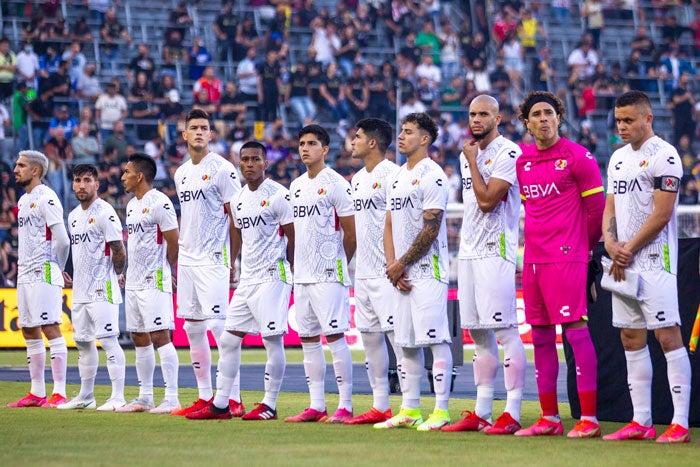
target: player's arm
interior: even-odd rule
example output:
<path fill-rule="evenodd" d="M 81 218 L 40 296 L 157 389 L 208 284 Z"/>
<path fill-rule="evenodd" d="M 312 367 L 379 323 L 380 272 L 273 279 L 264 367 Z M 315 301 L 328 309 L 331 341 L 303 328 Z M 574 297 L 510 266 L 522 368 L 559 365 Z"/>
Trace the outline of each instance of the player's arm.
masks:
<path fill-rule="evenodd" d="M 69 254 L 70 248 L 70 240 L 64 223 L 61 221 L 50 226 L 51 236 L 51 242 L 52 248 L 56 255 L 59 268 L 63 271 L 65 268 Z"/>
<path fill-rule="evenodd" d="M 343 232 L 343 245 L 348 263 L 350 262 L 356 250 L 356 236 L 354 215 L 339 217 L 340 225 Z"/>
<path fill-rule="evenodd" d="M 286 253 L 287 259 L 293 270 L 294 264 L 294 259 L 295 237 L 295 233 L 293 221 L 288 224 L 281 225 L 282 230 L 287 238 L 287 249 Z"/>
<path fill-rule="evenodd" d="M 404 277 L 405 267 L 395 259 L 395 251 L 393 239 L 391 212 L 386 210 L 385 224 L 383 240 L 386 262 L 387 267 L 386 268 L 387 276 L 391 283 L 400 290 L 404 291 L 408 291 L 412 288 L 410 284 Z"/>
<path fill-rule="evenodd" d="M 384 231 L 383 238 L 383 242 L 386 262 L 387 266 L 392 264 L 395 260 L 395 252 L 393 240 L 392 222 L 391 215 L 391 211 L 386 211 Z"/>
<path fill-rule="evenodd" d="M 478 142 L 474 140 L 465 142 L 462 148 L 462 152 L 467 160 L 472 181 L 472 186 L 480 211 L 487 213 L 493 211 L 498 204 L 506 195 L 511 185 L 509 182 L 496 176 L 491 177 L 488 183 L 485 182 L 480 172 L 476 161 Z"/>
<path fill-rule="evenodd" d="M 236 281 L 236 276 L 237 270 L 236 265 L 236 261 L 241 250 L 242 244 L 242 239 L 240 230 L 236 228 L 233 216 L 231 209 L 230 202 L 224 204 L 225 211 L 228 213 L 229 219 L 229 228 L 230 250 L 230 284 L 234 284 Z"/>
<path fill-rule="evenodd" d="M 440 227 L 444 213 L 442 209 L 428 209 L 423 211 L 423 227 L 407 251 L 398 261 L 406 267 L 413 265 L 428 252 L 430 248 L 437 238 L 439 233 Z"/>
<path fill-rule="evenodd" d="M 115 240 L 117 241 L 108 242 L 108 245 L 111 251 L 111 257 L 114 270 L 118 275 L 123 272 L 126 264 L 126 251 L 123 242 L 120 240 Z"/>
<path fill-rule="evenodd" d="M 167 243 L 166 251 L 166 255 L 171 268 L 177 264 L 179 251 L 179 247 L 178 243 L 179 239 L 179 228 L 175 228 L 161 233 L 163 234 L 163 236 Z"/>
<path fill-rule="evenodd" d="M 613 262 L 610 269 L 607 273 L 613 275 L 616 281 L 624 280 L 624 268 L 628 266 L 632 260 L 632 256 L 625 248 L 624 242 L 619 242 L 617 230 L 617 223 L 615 211 L 614 195 L 609 193 L 606 197 L 602 223 L 604 244 L 605 248 Z"/>

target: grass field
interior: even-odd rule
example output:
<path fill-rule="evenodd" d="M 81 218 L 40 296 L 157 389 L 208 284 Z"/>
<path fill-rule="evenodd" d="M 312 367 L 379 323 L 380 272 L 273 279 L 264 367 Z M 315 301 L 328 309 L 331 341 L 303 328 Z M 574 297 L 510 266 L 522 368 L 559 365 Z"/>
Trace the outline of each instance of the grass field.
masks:
<path fill-rule="evenodd" d="M 489 436 L 479 433 L 419 433 L 409 429 L 377 431 L 368 426 L 343 426 L 320 424 L 286 424 L 281 419 L 306 408 L 307 394 L 284 393 L 280 395 L 278 409 L 281 420 L 261 422 L 244 422 L 238 419 L 222 421 L 192 421 L 177 417 L 151 415 L 146 413 L 130 414 L 99 413 L 94 411 L 62 411 L 47 409 L 8 409 L 4 403 L 22 397 L 27 392 L 27 383 L 0 382 L 0 418 L 3 428 L 0 432 L 0 466 L 29 465 L 305 465 L 462 465 L 477 464 L 481 466 L 534 465 L 541 466 L 698 465 L 700 429 L 691 430 L 695 441 L 687 445 L 665 446 L 650 442 L 607 442 L 600 440 L 571 440 L 564 437 L 529 439 Z M 524 424 L 531 424 L 539 415 L 539 405 L 534 402 L 524 402 L 522 420 Z M 371 404 L 371 396 L 355 396 L 355 412 L 367 410 Z M 450 404 L 453 421 L 459 418 L 462 403 L 473 405 L 471 401 L 454 401 Z M 197 398 L 195 389 L 183 389 L 180 394 L 182 403 Z M 109 397 L 109 387 L 99 385 L 95 390 L 99 402 Z M 249 403 L 261 399 L 262 393 L 243 391 L 243 399 Z M 424 417 L 432 408 L 432 399 L 423 398 Z M 620 424 L 602 423 L 604 432 L 612 432 Z M 329 395 L 327 401 L 330 409 L 337 403 L 337 395 Z M 567 429 L 573 425 L 573 420 L 565 416 L 563 421 Z M 397 409 L 401 399 L 392 395 L 392 406 Z M 495 412 L 503 411 L 503 401 L 496 401 Z M 77 392 L 78 386 L 69 384 L 68 393 Z M 561 406 L 562 414 L 568 414 L 568 407 Z M 127 388 L 127 393 L 134 393 L 136 388 Z"/>

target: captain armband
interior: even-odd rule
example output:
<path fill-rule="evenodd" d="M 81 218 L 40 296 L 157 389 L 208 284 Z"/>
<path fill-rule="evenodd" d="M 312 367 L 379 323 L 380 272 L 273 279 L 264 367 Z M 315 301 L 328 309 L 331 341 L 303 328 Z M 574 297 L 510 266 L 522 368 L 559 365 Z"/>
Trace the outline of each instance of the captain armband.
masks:
<path fill-rule="evenodd" d="M 678 193 L 680 186 L 680 178 L 673 176 L 661 176 L 654 178 L 654 189 L 658 189 L 662 191 Z"/>

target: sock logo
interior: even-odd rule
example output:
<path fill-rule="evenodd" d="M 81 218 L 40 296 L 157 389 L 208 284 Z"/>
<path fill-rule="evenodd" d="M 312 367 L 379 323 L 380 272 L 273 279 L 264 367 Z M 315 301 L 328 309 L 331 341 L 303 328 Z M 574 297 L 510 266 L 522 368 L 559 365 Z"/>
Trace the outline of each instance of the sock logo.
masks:
<path fill-rule="evenodd" d="M 338 375 L 340 376 L 336 376 L 336 382 L 338 385 L 343 384 L 343 380 L 342 376 Z"/>
<path fill-rule="evenodd" d="M 264 380 L 267 381 L 271 380 L 270 379 L 270 374 L 267 372 L 265 372 L 264 376 Z"/>
<path fill-rule="evenodd" d="M 196 369 L 200 369 L 201 365 L 200 366 L 200 362 L 196 361 L 193 361 L 192 364 L 193 368 Z"/>
<path fill-rule="evenodd" d="M 681 391 L 681 387 L 678 385 L 671 387 L 671 391 L 675 394 L 679 394 L 683 391 Z"/>
<path fill-rule="evenodd" d="M 504 361 L 504 365 L 503 363 L 504 368 L 509 368 L 510 366 L 510 358 L 505 358 Z"/>
<path fill-rule="evenodd" d="M 440 382 L 444 381 L 444 374 L 442 373 L 435 373 L 433 376 L 434 381 L 436 382 Z"/>
<path fill-rule="evenodd" d="M 368 372 L 369 370 L 369 362 L 367 361 L 365 361 L 365 368 Z"/>
<path fill-rule="evenodd" d="M 310 379 L 309 376 L 307 376 L 305 377 L 307 385 L 311 384 L 310 383 Z"/>
<path fill-rule="evenodd" d="M 581 374 L 580 367 L 578 366 L 576 366 L 576 374 L 577 376 L 581 376 Z"/>

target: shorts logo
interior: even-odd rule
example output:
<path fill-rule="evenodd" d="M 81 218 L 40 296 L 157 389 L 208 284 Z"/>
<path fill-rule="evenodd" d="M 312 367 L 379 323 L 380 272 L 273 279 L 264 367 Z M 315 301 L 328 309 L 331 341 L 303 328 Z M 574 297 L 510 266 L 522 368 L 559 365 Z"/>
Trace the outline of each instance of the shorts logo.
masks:
<path fill-rule="evenodd" d="M 569 311 L 570 307 L 567 305 L 566 305 L 562 307 L 559 312 L 562 316 L 567 317 L 571 316 Z"/>
<path fill-rule="evenodd" d="M 428 338 L 435 338 L 436 336 L 436 330 L 434 329 L 429 329 L 426 334 Z"/>
<path fill-rule="evenodd" d="M 212 312 L 216 314 L 220 313 L 220 305 L 214 305 L 211 309 Z"/>
<path fill-rule="evenodd" d="M 501 315 L 502 317 L 502 313 L 501 312 L 497 312 L 492 316 L 492 320 L 495 322 L 501 322 L 503 321 Z"/>
<path fill-rule="evenodd" d="M 394 324 L 393 320 L 393 316 L 389 316 L 387 319 L 387 324 L 392 325 Z"/>
<path fill-rule="evenodd" d="M 372 189 L 375 190 L 377 190 L 381 188 L 381 184 L 380 182 L 376 182 L 372 185 Z M 357 191 L 357 188 L 356 189 Z"/>
<path fill-rule="evenodd" d="M 161 326 L 162 324 L 162 322 L 161 317 L 156 317 L 153 322 L 156 326 Z"/>
<path fill-rule="evenodd" d="M 555 161 L 555 169 L 558 170 L 564 170 L 567 166 L 567 160 L 565 159 L 559 159 Z"/>
<path fill-rule="evenodd" d="M 269 329 L 267 330 L 276 330 L 276 326 L 274 320 L 273 322 L 269 322 L 266 327 Z"/>
<path fill-rule="evenodd" d="M 648 167 L 648 161 L 646 160 L 644 160 L 640 162 L 639 166 L 640 168 L 644 168 Z"/>
<path fill-rule="evenodd" d="M 665 314 L 665 312 L 664 311 L 660 311 L 655 315 L 655 319 L 660 322 L 662 322 L 666 321 Z"/>
<path fill-rule="evenodd" d="M 329 322 L 329 327 L 333 329 L 337 329 L 338 327 L 337 320 L 334 319 Z"/>
<path fill-rule="evenodd" d="M 48 313 L 46 312 L 42 312 L 40 316 L 41 320 L 48 320 Z"/>
<path fill-rule="evenodd" d="M 110 332 L 113 330 L 112 325 L 111 323 L 107 323 L 104 327 L 105 331 Z"/>

